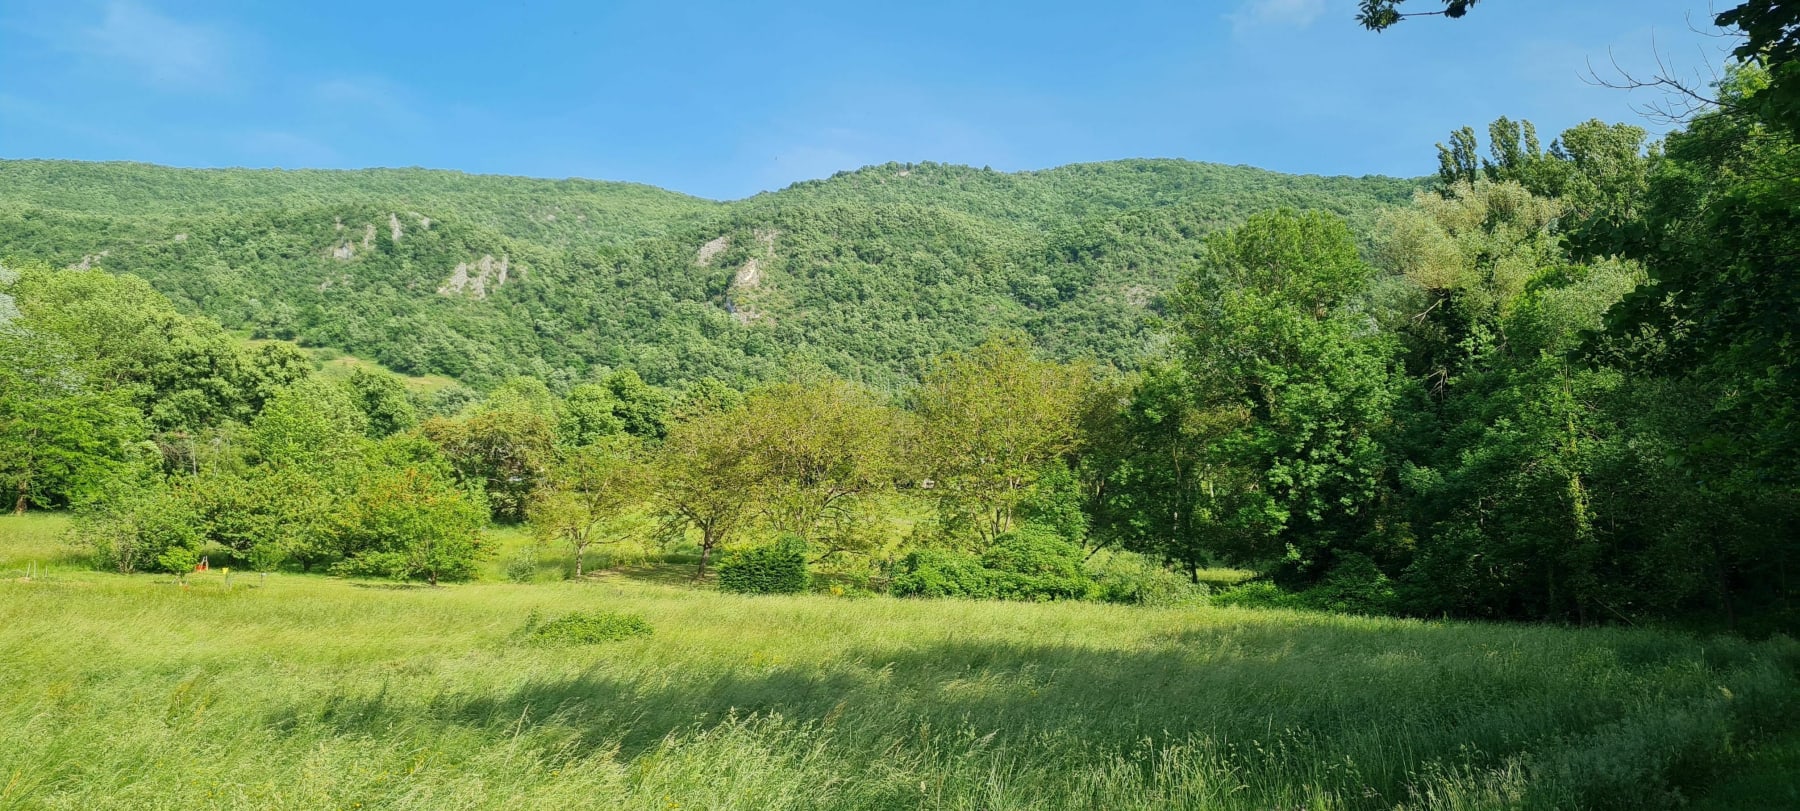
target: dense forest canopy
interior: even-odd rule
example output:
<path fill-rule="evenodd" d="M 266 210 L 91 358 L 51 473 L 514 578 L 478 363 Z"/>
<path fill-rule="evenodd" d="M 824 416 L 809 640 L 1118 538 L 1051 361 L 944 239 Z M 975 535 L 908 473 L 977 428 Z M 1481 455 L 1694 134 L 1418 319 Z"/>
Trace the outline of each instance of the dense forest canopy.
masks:
<path fill-rule="evenodd" d="M 972 345 L 994 330 L 1024 330 L 1057 357 L 1093 356 L 1133 367 L 1146 346 L 1145 317 L 1156 313 L 1193 238 L 1272 207 L 1316 208 L 1342 214 L 1366 234 L 1381 207 L 1405 201 L 1417 184 L 1409 180 L 1289 176 L 1247 168 L 1163 160 L 1090 164 L 1014 174 L 936 164 L 874 166 L 733 203 L 714 203 L 632 184 L 537 180 L 418 170 L 319 171 L 185 170 L 143 165 L 0 161 L 0 252 L 62 266 L 98 267 L 145 278 L 183 309 L 253 335 L 351 351 L 404 373 L 443 373 L 486 389 L 517 373 L 570 381 L 597 370 L 631 367 L 656 384 L 676 384 L 708 377 L 737 381 L 772 380 L 801 364 L 890 388 L 915 377 L 927 357 Z"/>

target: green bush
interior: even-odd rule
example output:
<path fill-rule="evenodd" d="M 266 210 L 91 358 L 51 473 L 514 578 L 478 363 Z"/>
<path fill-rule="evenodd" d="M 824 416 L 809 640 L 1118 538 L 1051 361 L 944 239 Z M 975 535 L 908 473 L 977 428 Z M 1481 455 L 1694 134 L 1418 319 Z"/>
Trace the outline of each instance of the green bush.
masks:
<path fill-rule="evenodd" d="M 955 552 L 926 550 L 909 553 L 900 563 L 898 572 L 890 583 L 890 592 L 897 596 L 934 597 L 992 598 L 997 596 L 994 585 L 994 572 L 984 567 L 979 559 L 971 555 Z"/>
<path fill-rule="evenodd" d="M 1210 591 L 1206 585 L 1194 583 L 1191 579 L 1169 569 L 1139 555 L 1125 553 L 1111 555 L 1091 568 L 1091 576 L 1097 584 L 1098 599 L 1114 603 L 1163 607 L 1204 603 Z"/>
<path fill-rule="evenodd" d="M 94 550 L 96 567 L 120 572 L 159 571 L 180 575 L 192 570 L 200 556 L 204 540 L 190 493 L 158 484 L 140 487 L 121 484 L 95 507 L 79 515 L 75 527 L 77 541 Z"/>
<path fill-rule="evenodd" d="M 1369 557 L 1355 553 L 1344 553 L 1320 584 L 1301 593 L 1300 597 L 1306 607 L 1342 613 L 1379 614 L 1395 613 L 1398 601 L 1393 583 Z"/>
<path fill-rule="evenodd" d="M 505 566 L 504 573 L 508 580 L 517 584 L 529 584 L 536 578 L 537 570 L 537 558 L 534 552 L 530 550 L 526 550 L 511 558 Z"/>
<path fill-rule="evenodd" d="M 996 595 L 1004 599 L 1039 601 L 1070 599 L 1088 599 L 1095 596 L 1095 584 L 1082 567 L 1082 554 L 1079 546 L 1049 526 L 1031 523 L 999 536 L 982 557 L 982 564 L 994 573 L 991 580 Z"/>
<path fill-rule="evenodd" d="M 750 594 L 792 594 L 806 591 L 811 580 L 807 567 L 807 553 L 804 541 L 794 536 L 784 536 L 772 544 L 739 550 L 726 556 L 718 565 L 718 585 L 721 591 Z"/>
<path fill-rule="evenodd" d="M 526 643 L 541 645 L 579 645 L 613 641 L 652 634 L 653 629 L 641 615 L 621 612 L 596 611 L 570 613 L 546 622 L 541 622 L 535 612 L 529 617 L 521 635 Z"/>
<path fill-rule="evenodd" d="M 979 557 L 957 552 L 939 551 L 916 551 L 900 561 L 899 572 L 890 584 L 890 591 L 897 596 L 948 597 L 1042 601 L 1069 599 L 1087 599 L 1095 596 L 1095 584 L 1082 569 L 1080 548 L 1049 527 L 1031 524 L 997 537 L 986 553 Z"/>

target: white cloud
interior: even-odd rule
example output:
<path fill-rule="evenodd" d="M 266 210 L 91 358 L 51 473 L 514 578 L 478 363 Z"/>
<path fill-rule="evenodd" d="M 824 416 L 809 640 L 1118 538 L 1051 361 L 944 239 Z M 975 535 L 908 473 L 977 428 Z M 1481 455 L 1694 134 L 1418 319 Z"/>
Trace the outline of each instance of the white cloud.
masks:
<path fill-rule="evenodd" d="M 134 76 L 152 85 L 180 89 L 224 85 L 231 81 L 230 39 L 220 30 L 210 25 L 176 20 L 133 0 L 114 0 L 107 4 L 99 24 L 81 31 L 80 48 L 89 54 L 118 64 L 131 71 Z"/>
<path fill-rule="evenodd" d="M 1265 27 L 1304 27 L 1309 25 L 1324 13 L 1328 0 L 1245 0 L 1236 11 L 1225 16 L 1232 22 L 1235 33 L 1242 33 L 1251 29 Z"/>

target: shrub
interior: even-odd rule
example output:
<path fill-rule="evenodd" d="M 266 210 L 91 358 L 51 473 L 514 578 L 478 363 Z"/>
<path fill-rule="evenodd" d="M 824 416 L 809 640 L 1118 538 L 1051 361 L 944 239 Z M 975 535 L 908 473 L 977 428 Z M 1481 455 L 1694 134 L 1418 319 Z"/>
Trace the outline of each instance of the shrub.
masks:
<path fill-rule="evenodd" d="M 750 594 L 792 594 L 806 591 L 810 583 L 805 542 L 796 536 L 784 536 L 772 544 L 737 551 L 725 557 L 717 567 L 718 585 L 721 591 Z"/>
<path fill-rule="evenodd" d="M 93 509 L 79 515 L 74 531 L 79 542 L 94 550 L 96 567 L 122 572 L 159 571 L 180 574 L 190 571 L 198 560 L 204 539 L 197 527 L 197 515 L 190 496 L 186 491 L 156 484 L 144 487 L 118 487 L 116 492 Z"/>
<path fill-rule="evenodd" d="M 926 550 L 909 553 L 900 563 L 898 572 L 890 583 L 890 592 L 896 596 L 990 598 L 995 597 L 994 572 L 982 566 L 981 561 L 973 556 L 955 552 Z"/>
<path fill-rule="evenodd" d="M 1207 585 L 1194 583 L 1189 579 L 1138 554 L 1114 554 L 1092 568 L 1092 575 L 1097 585 L 1098 598 L 1107 602 L 1151 606 L 1166 606 L 1189 605 L 1204 602 L 1209 592 Z"/>
<path fill-rule="evenodd" d="M 1394 612 L 1397 602 L 1396 592 L 1391 581 L 1369 557 L 1356 553 L 1344 553 L 1320 584 L 1308 589 L 1299 596 L 1306 607 L 1341 613 L 1381 614 Z"/>
<path fill-rule="evenodd" d="M 1094 583 L 1083 569 L 1079 546 L 1048 526 L 1032 523 L 998 537 L 982 558 L 982 564 L 994 573 L 990 578 L 995 595 L 1005 599 L 1040 601 L 1064 599 L 1085 599 L 1094 596 Z"/>
<path fill-rule="evenodd" d="M 535 553 L 530 550 L 526 550 L 509 559 L 503 572 L 508 580 L 517 584 L 529 584 L 535 579 L 537 571 L 537 559 Z"/>
<path fill-rule="evenodd" d="M 1033 524 L 999 536 L 981 557 L 956 552 L 938 551 L 917 551 L 904 558 L 889 588 L 896 596 L 991 598 L 1032 601 L 1090 598 L 1094 595 L 1094 583 L 1082 569 L 1079 548 L 1050 528 Z"/>
<path fill-rule="evenodd" d="M 1050 527 L 1038 524 L 1028 524 L 1013 531 L 998 536 L 981 559 L 982 565 L 995 570 L 1033 577 L 1080 578 L 1082 574 L 1080 548 Z"/>
<path fill-rule="evenodd" d="M 575 612 L 541 623 L 535 612 L 529 617 L 521 635 L 527 643 L 542 645 L 579 645 L 613 641 L 652 634 L 653 629 L 641 615 L 619 612 L 598 611 L 594 612 Z"/>

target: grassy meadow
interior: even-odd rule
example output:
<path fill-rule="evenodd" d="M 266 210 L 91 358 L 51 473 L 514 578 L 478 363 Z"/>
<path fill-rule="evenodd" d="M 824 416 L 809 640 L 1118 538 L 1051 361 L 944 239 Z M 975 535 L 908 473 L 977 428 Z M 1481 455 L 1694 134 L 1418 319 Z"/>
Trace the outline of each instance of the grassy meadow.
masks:
<path fill-rule="evenodd" d="M 1130 809 L 1460 809 L 1515 808 L 1792 808 L 1796 713 L 1800 643 L 1698 638 L 1646 630 L 1461 624 L 1230 609 L 737 596 L 614 573 L 585 582 L 486 582 L 434 588 L 296 575 L 196 574 L 185 587 L 167 576 L 91 573 L 61 544 L 59 516 L 0 517 L 0 808 L 137 808 Z M 519 641 L 528 619 L 579 610 L 633 611 L 653 625 L 652 636 L 586 646 L 536 647 Z M 30 560 L 48 571 L 22 581 Z"/>

